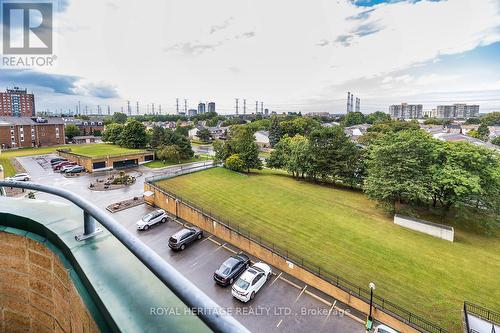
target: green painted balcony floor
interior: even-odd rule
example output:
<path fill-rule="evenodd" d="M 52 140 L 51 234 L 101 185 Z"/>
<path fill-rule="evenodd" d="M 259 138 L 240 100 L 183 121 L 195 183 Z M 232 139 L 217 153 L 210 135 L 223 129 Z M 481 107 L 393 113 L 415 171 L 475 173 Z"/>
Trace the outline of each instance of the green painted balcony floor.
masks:
<path fill-rule="evenodd" d="M 113 236 L 107 230 L 92 239 L 78 243 L 73 237 L 83 231 L 83 212 L 73 204 L 29 199 L 0 197 L 0 231 L 15 233 L 34 239 L 44 244 L 60 255 L 61 259 L 70 270 L 70 274 L 77 289 L 101 331 L 144 332 L 210 332 L 209 328 L 195 315 L 185 314 L 186 305 Z M 183 315 L 174 315 L 170 313 L 163 315 L 151 315 L 151 308 L 175 309 Z"/>

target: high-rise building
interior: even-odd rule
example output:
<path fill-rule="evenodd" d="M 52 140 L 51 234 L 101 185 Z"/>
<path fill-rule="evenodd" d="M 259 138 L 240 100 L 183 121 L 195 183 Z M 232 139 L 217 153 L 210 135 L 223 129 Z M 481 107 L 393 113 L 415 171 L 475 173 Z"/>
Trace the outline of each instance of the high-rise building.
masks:
<path fill-rule="evenodd" d="M 474 117 L 479 117 L 479 105 L 455 104 L 451 105 L 441 105 L 437 106 L 436 113 L 436 118 L 445 119 L 451 119 L 460 118 L 464 119 Z"/>
<path fill-rule="evenodd" d="M 211 102 L 209 103 L 208 104 L 208 108 L 207 106 L 208 112 L 216 112 L 216 109 L 215 102 Z"/>
<path fill-rule="evenodd" d="M 199 115 L 199 108 L 198 111 L 195 109 L 189 109 L 187 115 L 190 117 L 196 116 L 198 112 Z"/>
<path fill-rule="evenodd" d="M 423 104 L 411 104 L 403 103 L 399 105 L 391 105 L 389 108 L 389 113 L 392 119 L 419 119 L 423 117 Z"/>
<path fill-rule="evenodd" d="M 206 107 L 205 103 L 199 103 L 198 106 L 198 114 L 202 114 L 206 112 Z"/>
<path fill-rule="evenodd" d="M 31 117 L 35 116 L 35 102 L 33 94 L 27 93 L 27 89 L 20 89 L 19 87 L 15 87 L 12 89 L 7 89 L 6 92 L 0 92 L 0 116 L 12 116 L 19 117 L 24 116 Z"/>

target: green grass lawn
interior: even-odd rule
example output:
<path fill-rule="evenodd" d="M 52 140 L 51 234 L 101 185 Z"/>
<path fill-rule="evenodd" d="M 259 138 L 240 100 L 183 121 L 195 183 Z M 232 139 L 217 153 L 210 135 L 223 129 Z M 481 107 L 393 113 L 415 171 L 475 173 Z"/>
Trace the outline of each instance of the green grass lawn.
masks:
<path fill-rule="evenodd" d="M 103 143 L 101 144 L 91 144 L 85 145 L 71 146 L 71 152 L 81 155 L 85 156 L 94 157 L 110 156 L 126 154 L 130 153 L 134 153 L 145 152 L 141 149 L 132 149 L 121 147 L 117 145 Z"/>
<path fill-rule="evenodd" d="M 161 168 L 174 165 L 190 163 L 197 162 L 199 162 L 212 159 L 213 158 L 208 155 L 204 154 L 198 154 L 192 158 L 188 160 L 183 160 L 179 163 L 178 163 L 174 161 L 165 161 L 157 160 L 150 162 L 144 164 L 144 166 L 151 168 Z"/>
<path fill-rule="evenodd" d="M 161 181 L 159 185 L 229 220 L 298 255 L 361 286 L 367 287 L 370 281 L 375 283 L 377 294 L 453 332 L 459 332 L 461 325 L 461 310 L 464 299 L 498 311 L 500 307 L 500 242 L 498 237 L 484 236 L 455 228 L 455 243 L 438 239 L 397 226 L 362 193 L 297 181 L 286 175 L 264 170 L 247 176 L 220 168 L 212 169 Z"/>
<path fill-rule="evenodd" d="M 14 167 L 9 160 L 10 158 L 26 156 L 46 154 L 52 153 L 56 151 L 56 149 L 68 147 L 69 146 L 50 146 L 52 147 L 30 148 L 25 148 L 10 150 L 3 150 L 0 154 L 0 164 L 4 167 L 5 177 L 13 176 L 16 172 Z"/>

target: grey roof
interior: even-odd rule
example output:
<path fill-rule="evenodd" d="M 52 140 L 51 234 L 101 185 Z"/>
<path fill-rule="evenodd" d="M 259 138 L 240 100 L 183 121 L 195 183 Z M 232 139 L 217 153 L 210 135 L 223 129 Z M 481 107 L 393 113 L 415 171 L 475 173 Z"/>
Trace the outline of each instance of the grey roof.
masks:
<path fill-rule="evenodd" d="M 85 136 L 74 136 L 73 139 L 74 140 L 92 139 L 93 139 L 97 138 L 93 135 L 89 135 Z"/>
<path fill-rule="evenodd" d="M 7 116 L 4 116 L 0 117 L 0 126 L 21 125 L 32 125 L 36 126 L 36 125 L 59 124 L 64 124 L 63 120 L 61 118 L 57 117 L 52 118 L 38 117 L 38 118 L 46 120 L 46 122 L 38 122 L 36 121 L 37 117 L 19 117 Z"/>

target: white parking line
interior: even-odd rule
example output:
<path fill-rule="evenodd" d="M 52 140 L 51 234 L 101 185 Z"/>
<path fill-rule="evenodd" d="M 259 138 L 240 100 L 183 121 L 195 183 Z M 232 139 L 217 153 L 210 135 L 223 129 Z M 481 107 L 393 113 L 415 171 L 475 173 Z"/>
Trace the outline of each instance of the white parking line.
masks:
<path fill-rule="evenodd" d="M 210 236 L 202 240 L 202 241 L 199 243 L 204 242 L 208 240 L 210 240 L 213 235 L 210 235 Z"/>
<path fill-rule="evenodd" d="M 279 279 L 283 272 L 280 272 L 278 276 L 275 278 L 271 284 L 272 286 L 276 281 L 277 280 Z"/>
<path fill-rule="evenodd" d="M 281 324 L 283 321 L 283 319 L 281 319 L 276 326 L 278 328 Z"/>
<path fill-rule="evenodd" d="M 306 284 L 295 300 L 294 303 L 295 304 L 298 300 L 302 294 L 303 294 L 307 287 L 307 286 Z"/>

